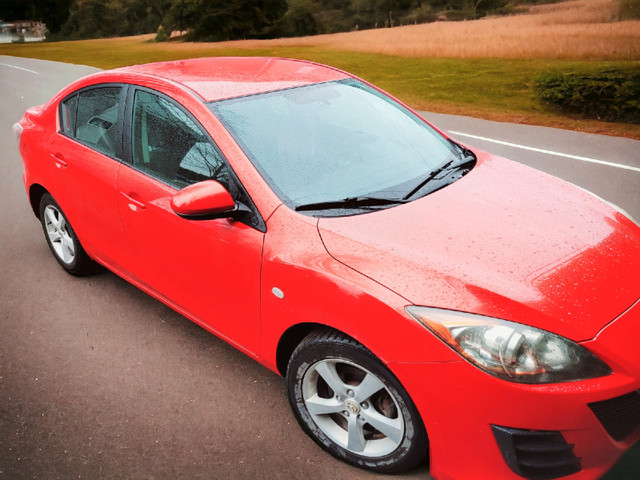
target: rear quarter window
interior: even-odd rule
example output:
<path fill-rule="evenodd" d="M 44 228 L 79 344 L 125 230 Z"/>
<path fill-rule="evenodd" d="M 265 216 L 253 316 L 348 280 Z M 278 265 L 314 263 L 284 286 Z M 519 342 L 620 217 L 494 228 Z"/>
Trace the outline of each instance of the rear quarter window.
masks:
<path fill-rule="evenodd" d="M 76 94 L 61 103 L 60 116 L 61 114 L 61 121 L 60 123 L 62 132 L 66 134 L 71 136 L 75 136 L 75 128 L 78 96 Z"/>

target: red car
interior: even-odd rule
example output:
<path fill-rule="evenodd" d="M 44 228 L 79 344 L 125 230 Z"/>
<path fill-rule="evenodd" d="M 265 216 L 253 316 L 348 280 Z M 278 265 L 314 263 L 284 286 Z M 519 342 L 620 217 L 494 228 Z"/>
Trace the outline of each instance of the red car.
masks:
<path fill-rule="evenodd" d="M 599 478 L 640 436 L 640 353 L 636 336 L 640 330 L 640 227 L 622 211 L 574 185 L 513 162 L 456 143 L 388 94 L 340 70 L 308 62 L 271 58 L 206 58 L 129 67 L 95 74 L 69 85 L 44 106 L 29 109 L 16 127 L 28 197 L 56 260 L 71 274 L 87 274 L 101 264 L 286 378 L 291 406 L 302 427 L 322 448 L 351 464 L 381 472 L 397 472 L 411 468 L 429 456 L 431 476 L 438 479 Z"/>

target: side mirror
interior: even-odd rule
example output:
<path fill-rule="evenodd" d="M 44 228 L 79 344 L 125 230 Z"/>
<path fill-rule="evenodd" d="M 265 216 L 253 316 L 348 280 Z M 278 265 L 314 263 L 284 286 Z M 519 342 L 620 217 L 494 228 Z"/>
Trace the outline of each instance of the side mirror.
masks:
<path fill-rule="evenodd" d="M 185 187 L 174 195 L 171 200 L 171 206 L 174 212 L 183 218 L 194 219 L 205 219 L 230 217 L 237 208 L 233 199 L 225 187 L 215 180 L 207 180 Z"/>

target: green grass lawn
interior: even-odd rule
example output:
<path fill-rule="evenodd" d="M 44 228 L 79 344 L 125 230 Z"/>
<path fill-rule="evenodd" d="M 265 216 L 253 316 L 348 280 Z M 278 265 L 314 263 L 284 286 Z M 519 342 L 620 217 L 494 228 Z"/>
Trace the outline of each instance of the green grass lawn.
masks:
<path fill-rule="evenodd" d="M 410 58 L 378 54 L 328 50 L 321 47 L 285 47 L 256 49 L 222 48 L 214 44 L 164 43 L 147 42 L 133 38 L 30 44 L 0 44 L 0 54 L 38 58 L 108 68 L 158 61 L 194 57 L 224 55 L 251 56 L 276 56 L 305 59 L 327 64 L 349 71 L 381 87 L 415 108 L 443 113 L 459 114 L 494 120 L 541 125 L 640 138 L 640 125 L 592 121 L 562 115 L 538 101 L 534 95 L 533 86 L 537 76 L 552 70 L 567 71 L 571 70 L 594 71 L 609 67 L 640 68 L 640 62 L 569 61 L 546 59 L 472 59 Z"/>
<path fill-rule="evenodd" d="M 538 75 L 552 70 L 569 71 L 596 71 L 607 67 L 640 68 L 640 62 L 595 62 L 536 59 L 525 60 L 413 58 L 328 50 L 317 47 L 246 49 L 225 49 L 205 44 L 160 44 L 145 42 L 135 38 L 122 39 L 14 45 L 0 45 L 0 54 L 36 58 L 109 68 L 149 62 L 193 57 L 227 55 L 248 56 L 276 56 L 305 59 L 327 64 L 349 71 L 385 89 L 415 108 L 445 113 L 460 114 L 501 121 L 518 122 L 614 135 L 624 135 L 640 139 L 640 125 L 633 125 L 582 120 L 558 114 L 537 101 L 533 91 L 534 80 Z M 637 443 L 625 456 L 602 480 L 634 480 L 640 467 L 640 443 Z"/>

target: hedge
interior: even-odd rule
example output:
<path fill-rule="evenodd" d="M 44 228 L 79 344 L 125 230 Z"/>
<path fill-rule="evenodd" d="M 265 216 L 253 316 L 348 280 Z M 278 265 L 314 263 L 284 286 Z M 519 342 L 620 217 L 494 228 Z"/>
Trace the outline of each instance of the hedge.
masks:
<path fill-rule="evenodd" d="M 535 92 L 541 100 L 567 113 L 576 113 L 591 118 L 607 121 L 615 121 L 633 123 L 640 123 L 640 67 L 627 70 L 612 69 L 595 73 L 562 73 L 556 72 L 545 74 L 537 79 L 535 85 Z"/>
<path fill-rule="evenodd" d="M 618 17 L 621 20 L 627 20 L 640 19 L 640 0 L 619 0 Z"/>

